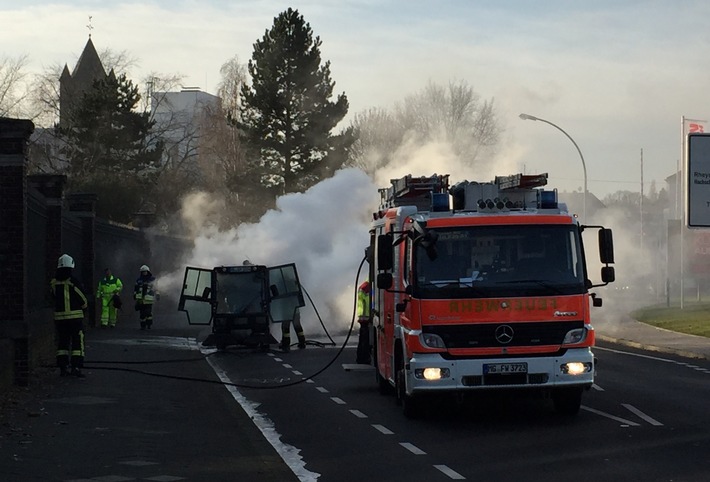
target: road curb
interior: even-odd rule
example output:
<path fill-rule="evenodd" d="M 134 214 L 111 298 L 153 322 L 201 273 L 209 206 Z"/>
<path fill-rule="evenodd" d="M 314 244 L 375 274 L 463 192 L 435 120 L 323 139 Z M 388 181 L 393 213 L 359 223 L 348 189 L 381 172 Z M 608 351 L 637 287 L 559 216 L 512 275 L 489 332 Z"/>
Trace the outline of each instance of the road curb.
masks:
<path fill-rule="evenodd" d="M 676 349 L 668 347 L 662 347 L 628 340 L 621 338 L 617 338 L 604 335 L 598 335 L 597 333 L 596 338 L 603 341 L 613 343 L 619 344 L 635 348 L 654 352 L 670 354 L 680 356 L 687 358 L 695 359 L 710 360 L 707 356 L 687 350 Z"/>

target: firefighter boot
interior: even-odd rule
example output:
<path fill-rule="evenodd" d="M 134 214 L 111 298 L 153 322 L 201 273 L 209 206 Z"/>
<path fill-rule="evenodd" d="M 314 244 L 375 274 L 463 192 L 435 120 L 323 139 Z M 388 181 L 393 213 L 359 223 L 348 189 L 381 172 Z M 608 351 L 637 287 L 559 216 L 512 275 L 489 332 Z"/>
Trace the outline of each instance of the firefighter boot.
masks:
<path fill-rule="evenodd" d="M 301 349 L 305 349 L 306 347 L 306 341 L 305 336 L 303 332 L 299 332 L 298 334 L 297 332 L 298 342 L 298 348 Z"/>
<path fill-rule="evenodd" d="M 280 344 L 280 349 L 284 352 L 289 352 L 290 350 L 290 336 L 287 334 L 283 334 L 281 343 Z"/>

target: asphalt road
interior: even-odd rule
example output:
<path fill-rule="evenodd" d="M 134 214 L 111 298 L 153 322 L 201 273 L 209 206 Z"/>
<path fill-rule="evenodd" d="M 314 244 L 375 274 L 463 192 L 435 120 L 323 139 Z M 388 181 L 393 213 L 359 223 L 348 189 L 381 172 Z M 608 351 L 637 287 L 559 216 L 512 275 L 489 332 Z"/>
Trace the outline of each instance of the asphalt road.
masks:
<path fill-rule="evenodd" d="M 444 399 L 433 402 L 428 414 L 421 420 L 406 419 L 392 397 L 379 394 L 372 371 L 345 372 L 341 364 L 354 362 L 354 348 L 347 348 L 337 360 L 338 348 L 310 348 L 285 354 L 252 352 L 235 348 L 209 356 L 210 363 L 222 379 L 235 384 L 231 394 L 242 404 L 300 480 L 339 481 L 385 480 L 392 481 L 500 480 L 553 481 L 585 480 L 706 481 L 710 473 L 710 417 L 707 409 L 710 398 L 710 362 L 656 354 L 603 343 L 595 348 L 599 366 L 596 386 L 584 395 L 582 411 L 572 419 L 555 414 L 551 401 L 535 395 L 484 396 L 462 401 Z M 331 366 L 308 382 L 297 382 L 318 372 L 331 362 Z M 294 384 L 284 388 L 272 388 L 283 384 Z"/>

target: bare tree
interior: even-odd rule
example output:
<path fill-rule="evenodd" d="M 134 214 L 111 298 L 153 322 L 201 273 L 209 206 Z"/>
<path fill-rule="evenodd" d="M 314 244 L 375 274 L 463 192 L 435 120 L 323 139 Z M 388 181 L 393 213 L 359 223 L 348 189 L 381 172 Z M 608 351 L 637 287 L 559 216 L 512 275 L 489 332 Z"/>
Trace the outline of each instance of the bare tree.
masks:
<path fill-rule="evenodd" d="M 126 51 L 115 51 L 109 48 L 106 48 L 99 52 L 99 57 L 104 68 L 107 73 L 113 70 L 117 76 L 121 74 L 128 74 L 132 68 L 139 65 L 139 60 Z"/>
<path fill-rule="evenodd" d="M 466 81 L 450 82 L 447 87 L 430 82 L 421 92 L 408 97 L 395 110 L 395 115 L 405 130 L 417 133 L 424 140 L 436 140 L 445 141 L 451 144 L 456 154 L 469 163 L 473 164 L 485 150 L 492 151 L 498 141 L 499 130 L 492 99 L 487 101 L 481 101 L 480 97 Z"/>
<path fill-rule="evenodd" d="M 463 80 L 443 86 L 430 82 L 418 93 L 408 96 L 390 111 L 380 108 L 373 108 L 355 115 L 351 123 L 357 139 L 350 150 L 348 163 L 358 167 L 371 174 L 390 163 L 398 148 L 407 142 L 415 145 L 423 145 L 428 142 L 447 142 L 463 163 L 473 165 L 484 154 L 493 154 L 499 138 L 499 128 L 492 100 L 482 101 L 479 95 Z"/>
<path fill-rule="evenodd" d="M 242 86 L 246 83 L 247 75 L 246 65 L 239 62 L 238 56 L 236 55 L 222 65 L 220 72 L 222 79 L 219 84 L 217 94 L 222 100 L 222 107 L 226 115 L 226 118 L 231 121 L 236 119 L 241 105 L 241 93 Z"/>
<path fill-rule="evenodd" d="M 29 58 L 27 54 L 12 58 L 14 57 L 0 56 L 0 116 L 8 117 L 11 116 L 20 117 L 24 115 L 22 108 L 22 104 L 26 97 L 28 91 L 25 83 L 25 79 L 27 75 L 25 71 Z"/>
<path fill-rule="evenodd" d="M 402 143 L 407 130 L 399 123 L 392 113 L 384 109 L 375 107 L 361 113 L 356 113 L 351 123 L 356 141 L 351 146 L 348 164 L 357 167 L 371 175 L 377 170 L 385 166 L 391 161 L 391 157 Z"/>

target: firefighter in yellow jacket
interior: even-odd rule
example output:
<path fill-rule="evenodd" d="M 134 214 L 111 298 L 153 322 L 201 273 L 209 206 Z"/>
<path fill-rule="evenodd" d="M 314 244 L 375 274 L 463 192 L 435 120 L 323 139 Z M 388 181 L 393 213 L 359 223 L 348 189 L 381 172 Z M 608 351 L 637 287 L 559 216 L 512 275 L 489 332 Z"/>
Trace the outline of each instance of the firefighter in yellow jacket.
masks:
<path fill-rule="evenodd" d="M 361 364 L 371 364 L 370 320 L 371 304 L 371 289 L 369 281 L 365 280 L 358 288 L 357 293 L 357 320 L 360 324 L 356 359 L 356 363 Z"/>
<path fill-rule="evenodd" d="M 115 327 L 117 319 L 117 313 L 120 303 L 120 299 L 119 295 L 123 287 L 121 280 L 112 274 L 110 268 L 105 268 L 105 276 L 99 281 L 96 295 L 97 299 L 101 299 L 101 311 L 100 324 L 102 328 L 111 327 Z"/>
<path fill-rule="evenodd" d="M 72 375 L 83 378 L 82 370 L 84 359 L 84 334 L 83 330 L 84 312 L 88 306 L 88 302 L 79 282 L 72 275 L 75 264 L 73 258 L 64 253 L 58 260 L 57 268 L 55 276 L 50 283 L 50 289 L 54 307 L 54 315 L 57 347 L 56 358 L 57 365 L 60 369 L 60 376 Z"/>

